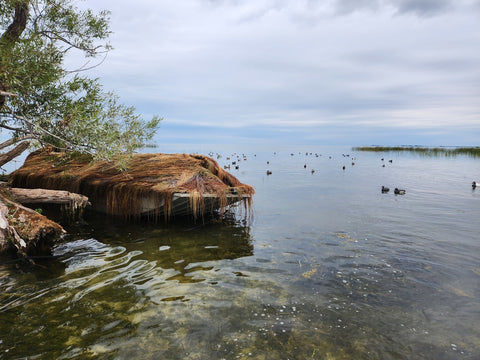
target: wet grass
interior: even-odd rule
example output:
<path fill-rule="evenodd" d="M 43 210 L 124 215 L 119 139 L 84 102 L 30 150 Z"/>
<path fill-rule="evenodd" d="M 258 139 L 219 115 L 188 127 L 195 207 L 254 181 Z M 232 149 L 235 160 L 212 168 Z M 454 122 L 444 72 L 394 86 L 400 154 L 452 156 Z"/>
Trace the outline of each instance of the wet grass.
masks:
<path fill-rule="evenodd" d="M 355 147 L 351 150 L 356 151 L 384 152 L 407 152 L 425 156 L 438 157 L 442 156 L 446 157 L 467 156 L 467 157 L 480 158 L 480 147 L 434 147 L 412 146 L 396 146 L 392 147 L 376 146 L 366 146 L 364 147 Z"/>

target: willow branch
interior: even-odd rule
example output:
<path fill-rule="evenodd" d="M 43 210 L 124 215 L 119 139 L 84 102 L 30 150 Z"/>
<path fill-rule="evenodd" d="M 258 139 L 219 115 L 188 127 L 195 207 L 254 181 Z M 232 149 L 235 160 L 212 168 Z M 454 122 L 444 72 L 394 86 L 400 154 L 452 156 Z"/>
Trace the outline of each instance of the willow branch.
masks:
<path fill-rule="evenodd" d="M 83 65 L 83 66 L 78 69 L 74 70 L 68 70 L 64 72 L 67 74 L 77 73 L 81 72 L 91 70 L 101 65 L 105 61 L 108 54 L 108 52 L 105 52 L 105 55 L 101 61 L 94 65 L 88 67 L 86 66 L 90 63 L 88 62 Z"/>
<path fill-rule="evenodd" d="M 101 52 L 97 50 L 100 49 L 104 46 L 100 45 L 91 48 L 77 44 L 69 40 L 65 37 L 60 35 L 58 32 L 48 31 L 44 30 L 39 32 L 40 34 L 53 41 L 60 41 L 70 46 L 71 47 L 78 49 L 87 53 L 91 55 L 96 55 L 94 54 L 102 53 Z M 106 53 L 109 50 L 105 50 Z"/>
<path fill-rule="evenodd" d="M 78 144 L 73 143 L 41 127 L 37 126 L 30 121 L 24 117 L 16 116 L 17 119 L 22 121 L 33 130 L 31 132 L 34 137 L 38 140 L 43 143 L 46 143 L 38 139 L 38 137 L 37 131 L 46 135 L 53 137 L 55 139 L 65 143 L 67 145 L 71 147 L 71 149 L 78 149 L 83 151 L 93 156 L 95 155 L 95 153 L 91 151 L 88 147 Z M 63 149 L 68 151 L 70 149 Z M 34 129 L 38 130 L 36 131 L 32 129 Z"/>

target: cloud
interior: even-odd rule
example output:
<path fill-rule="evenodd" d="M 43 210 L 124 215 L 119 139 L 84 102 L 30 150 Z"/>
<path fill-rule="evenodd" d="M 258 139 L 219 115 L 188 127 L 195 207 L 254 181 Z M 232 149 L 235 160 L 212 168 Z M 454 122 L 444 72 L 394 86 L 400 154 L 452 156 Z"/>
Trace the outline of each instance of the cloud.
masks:
<path fill-rule="evenodd" d="M 326 133 L 341 134 L 336 127 L 354 129 L 358 128 L 407 129 L 414 131 L 439 128 L 475 127 L 480 115 L 478 96 L 480 92 L 480 60 L 478 30 L 478 13 L 471 11 L 472 1 L 452 1 L 350 0 L 315 1 L 260 0 L 252 1 L 226 0 L 163 0 L 159 2 L 136 0 L 135 10 L 119 1 L 89 2 L 85 4 L 112 9 L 113 51 L 102 66 L 93 71 L 93 75 L 100 77 L 106 88 L 116 90 L 125 102 L 135 105 L 143 114 L 159 113 L 171 130 L 180 125 L 183 133 L 190 125 L 197 132 L 198 128 L 215 129 L 222 134 L 226 132 L 252 136 L 253 130 L 278 129 L 270 133 L 280 136 L 280 129 L 305 129 L 297 133 L 306 136 L 323 128 Z"/>
<path fill-rule="evenodd" d="M 467 3 L 462 0 L 354 0 L 298 0 L 294 2 L 283 0 L 261 0 L 249 1 L 227 0 L 197 0 L 212 7 L 234 8 L 238 15 L 238 18 L 247 21 L 252 21 L 257 20 L 267 15 L 272 12 L 286 12 L 291 14 L 293 19 L 311 19 L 315 18 L 320 19 L 327 16 L 338 15 L 347 15 L 361 11 L 377 12 L 392 9 L 394 13 L 401 14 L 413 14 L 420 17 L 429 17 L 441 14 Z M 478 5 L 478 1 L 474 0 Z"/>
<path fill-rule="evenodd" d="M 391 7 L 399 14 L 413 14 L 422 17 L 427 17 L 437 15 L 445 12 L 454 8 L 455 2 L 452 0 L 336 0 L 335 7 L 339 14 L 348 14 L 357 11 L 369 10 L 372 11 L 378 11 L 382 9 Z"/>
<path fill-rule="evenodd" d="M 351 12 L 366 10 L 375 11 L 379 9 L 381 4 L 379 0 L 336 0 L 335 6 L 337 13 L 343 15 L 353 13 Z"/>
<path fill-rule="evenodd" d="M 432 16 L 446 12 L 454 7 L 454 2 L 450 0 L 390 0 L 393 6 L 397 8 L 398 12 L 401 14 L 406 14 L 411 13 L 421 17 L 427 17 Z"/>

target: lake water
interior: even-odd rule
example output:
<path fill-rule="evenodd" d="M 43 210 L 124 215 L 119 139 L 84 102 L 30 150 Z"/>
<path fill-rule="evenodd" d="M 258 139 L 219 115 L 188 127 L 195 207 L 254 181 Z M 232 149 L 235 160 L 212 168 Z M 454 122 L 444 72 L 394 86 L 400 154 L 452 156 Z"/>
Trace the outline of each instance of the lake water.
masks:
<path fill-rule="evenodd" d="M 193 223 L 178 221 L 168 224 L 126 224 L 100 215 L 86 214 L 84 220 L 68 226 L 69 235 L 53 251 L 53 256 L 35 259 L 36 266 L 0 258 L 0 359 L 399 359 L 480 359 L 480 187 L 472 191 L 471 182 L 480 179 L 480 160 L 466 157 L 423 157 L 412 154 L 352 152 L 351 148 L 279 146 L 253 150 L 248 147 L 178 146 L 157 151 L 213 153 L 223 167 L 240 153 L 239 169 L 230 171 L 242 181 L 255 187 L 253 216 L 240 212 L 222 222 Z M 394 187 L 405 188 L 406 195 L 393 195 Z M 390 193 L 381 194 L 381 185 L 390 186 Z"/>

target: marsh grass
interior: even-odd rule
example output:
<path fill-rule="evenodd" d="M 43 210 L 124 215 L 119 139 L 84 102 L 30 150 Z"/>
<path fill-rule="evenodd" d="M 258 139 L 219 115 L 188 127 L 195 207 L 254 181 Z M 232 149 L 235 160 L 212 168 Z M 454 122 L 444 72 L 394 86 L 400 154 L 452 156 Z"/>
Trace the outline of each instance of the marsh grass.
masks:
<path fill-rule="evenodd" d="M 414 153 L 419 155 L 433 157 L 441 157 L 439 156 L 449 157 L 464 156 L 476 158 L 480 158 L 480 147 L 433 147 L 411 146 L 396 146 L 392 147 L 376 146 L 367 146 L 365 147 L 355 147 L 351 149 L 354 151 L 385 152 L 398 152 L 396 153 L 407 152 Z"/>

